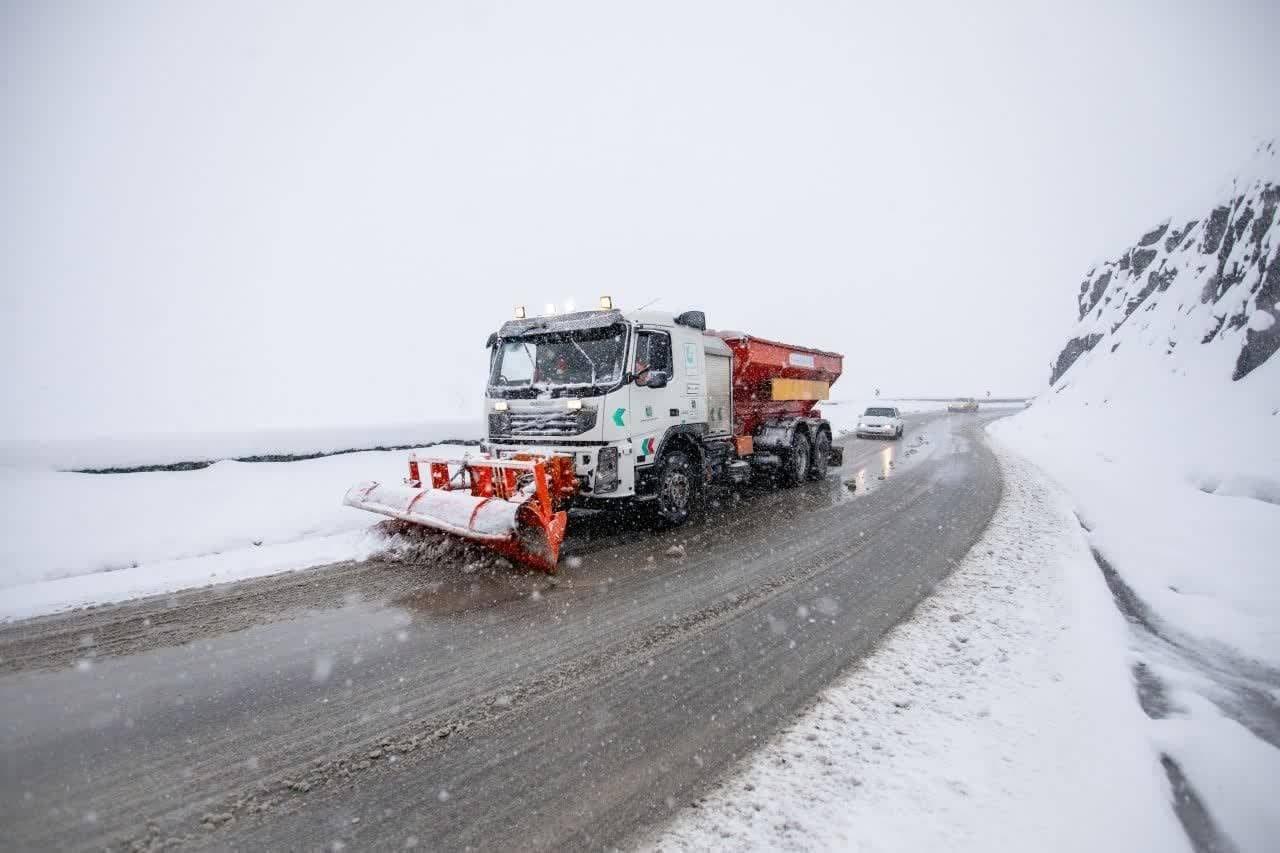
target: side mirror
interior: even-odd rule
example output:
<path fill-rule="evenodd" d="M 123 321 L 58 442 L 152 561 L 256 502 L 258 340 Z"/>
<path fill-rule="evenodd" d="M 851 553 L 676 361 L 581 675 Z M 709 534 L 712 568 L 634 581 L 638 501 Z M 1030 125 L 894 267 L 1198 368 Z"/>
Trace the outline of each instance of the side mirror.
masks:
<path fill-rule="evenodd" d="M 666 372 L 650 370 L 645 373 L 643 380 L 643 386 L 650 388 L 664 388 L 668 383 L 668 377 Z"/>
<path fill-rule="evenodd" d="M 491 333 L 488 338 L 486 342 L 486 349 L 492 349 L 497 345 L 498 338 L 496 333 Z"/>

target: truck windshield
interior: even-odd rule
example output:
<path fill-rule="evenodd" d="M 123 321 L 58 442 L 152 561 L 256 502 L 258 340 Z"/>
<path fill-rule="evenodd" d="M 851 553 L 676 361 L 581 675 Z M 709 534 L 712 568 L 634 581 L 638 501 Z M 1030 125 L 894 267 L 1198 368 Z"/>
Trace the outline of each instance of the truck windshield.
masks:
<path fill-rule="evenodd" d="M 626 326 L 619 325 L 601 329 L 546 334 L 499 340 L 493 357 L 489 385 L 496 392 L 519 397 L 522 390 L 532 397 L 544 391 L 550 394 L 575 390 L 590 392 L 593 388 L 614 386 L 622 379 L 626 334 Z"/>

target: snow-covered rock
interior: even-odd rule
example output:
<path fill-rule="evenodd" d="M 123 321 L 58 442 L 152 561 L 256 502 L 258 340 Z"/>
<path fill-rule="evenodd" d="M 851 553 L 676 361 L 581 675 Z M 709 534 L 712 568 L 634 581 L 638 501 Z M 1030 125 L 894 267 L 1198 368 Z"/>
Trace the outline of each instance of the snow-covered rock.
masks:
<path fill-rule="evenodd" d="M 1280 200 L 1280 143 L 1273 141 L 1260 145 L 1250 166 L 1225 189 L 1222 202 L 1190 219 L 1165 219 L 1117 257 L 1091 269 L 1078 289 L 1079 325 L 1052 367 L 1050 383 L 1056 386 L 1083 354 L 1101 347 L 1115 349 L 1128 341 L 1172 352 L 1178 346 L 1212 346 L 1235 357 L 1231 378 L 1238 381 L 1253 372 L 1280 349 L 1280 329 L 1274 325 L 1280 314 L 1280 254 L 1276 253 L 1277 205 Z"/>

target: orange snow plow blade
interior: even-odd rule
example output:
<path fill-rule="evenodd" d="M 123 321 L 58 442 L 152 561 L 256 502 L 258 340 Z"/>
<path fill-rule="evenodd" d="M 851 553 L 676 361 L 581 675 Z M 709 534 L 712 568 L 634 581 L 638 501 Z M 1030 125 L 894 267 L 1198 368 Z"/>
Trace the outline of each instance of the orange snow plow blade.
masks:
<path fill-rule="evenodd" d="M 578 490 L 571 456 L 542 457 L 523 454 L 508 459 L 470 458 L 455 460 L 409 458 L 409 476 L 402 484 L 360 483 L 349 489 L 343 501 L 346 505 L 424 526 L 484 544 L 516 562 L 554 574 L 567 525 L 567 513 L 559 507 Z M 429 480 L 424 484 L 419 474 L 424 463 L 429 470 Z"/>

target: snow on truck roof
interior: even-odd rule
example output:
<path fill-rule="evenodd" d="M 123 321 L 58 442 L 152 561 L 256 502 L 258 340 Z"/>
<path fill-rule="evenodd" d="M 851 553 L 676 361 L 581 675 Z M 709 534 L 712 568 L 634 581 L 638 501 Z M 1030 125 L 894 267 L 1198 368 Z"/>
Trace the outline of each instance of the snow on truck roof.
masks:
<path fill-rule="evenodd" d="M 497 334 L 504 338 L 533 334 L 541 334 L 601 329 L 623 322 L 669 327 L 677 325 L 675 313 L 660 311 L 632 311 L 626 312 L 616 309 L 597 309 L 572 313 L 551 315 L 510 320 L 504 323 Z"/>
<path fill-rule="evenodd" d="M 497 334 L 502 338 L 518 337 L 525 335 L 603 329 L 623 321 L 623 314 L 618 309 L 594 310 L 563 314 L 510 320 L 504 323 Z"/>

